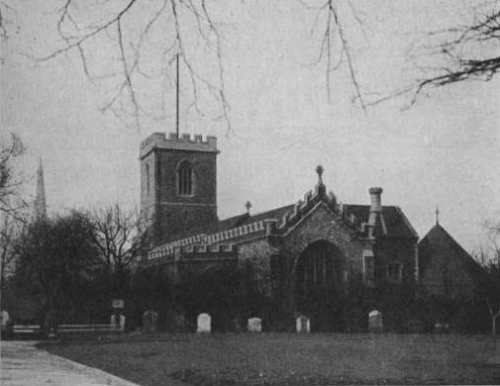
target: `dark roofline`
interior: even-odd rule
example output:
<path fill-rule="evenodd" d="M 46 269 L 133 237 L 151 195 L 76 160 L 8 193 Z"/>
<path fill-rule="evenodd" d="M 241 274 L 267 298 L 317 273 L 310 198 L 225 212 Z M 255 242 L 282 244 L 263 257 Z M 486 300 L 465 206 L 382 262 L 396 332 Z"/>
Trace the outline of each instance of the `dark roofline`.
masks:
<path fill-rule="evenodd" d="M 484 274 L 485 272 L 483 268 L 479 262 L 475 259 L 474 259 L 472 255 L 463 248 L 451 235 L 442 225 L 438 223 L 433 226 L 419 242 L 418 244 L 419 248 L 424 241 L 428 239 L 431 232 L 436 232 L 440 231 L 450 240 L 452 248 L 455 248 L 460 255 L 468 261 L 473 263 L 478 273 Z"/>

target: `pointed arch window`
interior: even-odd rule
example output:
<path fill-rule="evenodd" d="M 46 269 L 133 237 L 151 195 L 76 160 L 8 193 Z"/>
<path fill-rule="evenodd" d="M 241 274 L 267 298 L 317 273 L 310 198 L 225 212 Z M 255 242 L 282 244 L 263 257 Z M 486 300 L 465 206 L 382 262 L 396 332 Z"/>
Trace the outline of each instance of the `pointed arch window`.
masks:
<path fill-rule="evenodd" d="M 187 161 L 182 161 L 179 166 L 177 170 L 177 191 L 178 195 L 185 196 L 193 195 L 193 172 L 191 163 Z"/>

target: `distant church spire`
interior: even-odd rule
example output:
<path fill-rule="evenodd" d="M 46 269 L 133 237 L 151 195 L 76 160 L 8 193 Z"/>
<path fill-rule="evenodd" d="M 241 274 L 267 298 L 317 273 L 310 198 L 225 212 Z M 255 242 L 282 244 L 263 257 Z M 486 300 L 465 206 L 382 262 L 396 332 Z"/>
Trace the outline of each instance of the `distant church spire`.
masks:
<path fill-rule="evenodd" d="M 440 207 L 436 206 L 435 213 L 435 219 L 436 225 L 439 225 L 439 215 L 440 213 L 439 208 Z"/>
<path fill-rule="evenodd" d="M 34 202 L 34 219 L 37 220 L 45 219 L 47 216 L 47 211 L 45 193 L 44 178 L 42 161 L 40 157 L 37 173 L 36 195 Z"/>

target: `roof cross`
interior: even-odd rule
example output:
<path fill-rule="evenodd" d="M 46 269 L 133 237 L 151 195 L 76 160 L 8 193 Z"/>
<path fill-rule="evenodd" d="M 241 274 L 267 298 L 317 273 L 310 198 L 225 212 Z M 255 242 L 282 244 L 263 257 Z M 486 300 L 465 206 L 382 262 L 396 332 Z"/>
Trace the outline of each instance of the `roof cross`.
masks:
<path fill-rule="evenodd" d="M 246 208 L 248 214 L 250 214 L 250 210 L 252 206 L 251 202 L 249 201 L 248 200 L 245 204 L 245 208 Z"/>
<path fill-rule="evenodd" d="M 323 171 L 324 173 L 324 168 L 320 165 L 319 164 L 316 168 L 316 172 L 318 175 L 318 184 L 323 184 L 322 177 Z"/>

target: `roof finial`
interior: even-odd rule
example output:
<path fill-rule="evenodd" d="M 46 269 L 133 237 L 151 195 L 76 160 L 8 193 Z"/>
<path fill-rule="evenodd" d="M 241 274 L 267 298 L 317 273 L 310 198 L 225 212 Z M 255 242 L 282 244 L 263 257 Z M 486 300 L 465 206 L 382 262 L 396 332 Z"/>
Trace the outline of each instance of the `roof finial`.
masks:
<path fill-rule="evenodd" d="M 319 164 L 316 168 L 316 172 L 318 175 L 318 182 L 316 186 L 316 194 L 317 194 L 322 197 L 325 197 L 326 195 L 326 188 L 324 184 L 322 179 L 322 175 L 324 171 L 324 168 L 320 165 Z"/>
<path fill-rule="evenodd" d="M 251 202 L 249 201 L 248 200 L 245 204 L 245 209 L 246 207 L 247 214 L 250 214 L 250 210 L 252 206 Z"/>
<path fill-rule="evenodd" d="M 316 168 L 316 172 L 318 175 L 318 184 L 321 185 L 323 184 L 322 175 L 324 171 L 324 168 L 320 165 L 319 164 Z"/>
<path fill-rule="evenodd" d="M 436 206 L 435 213 L 435 219 L 436 225 L 439 225 L 439 215 L 440 213 L 439 208 L 440 207 Z"/>

